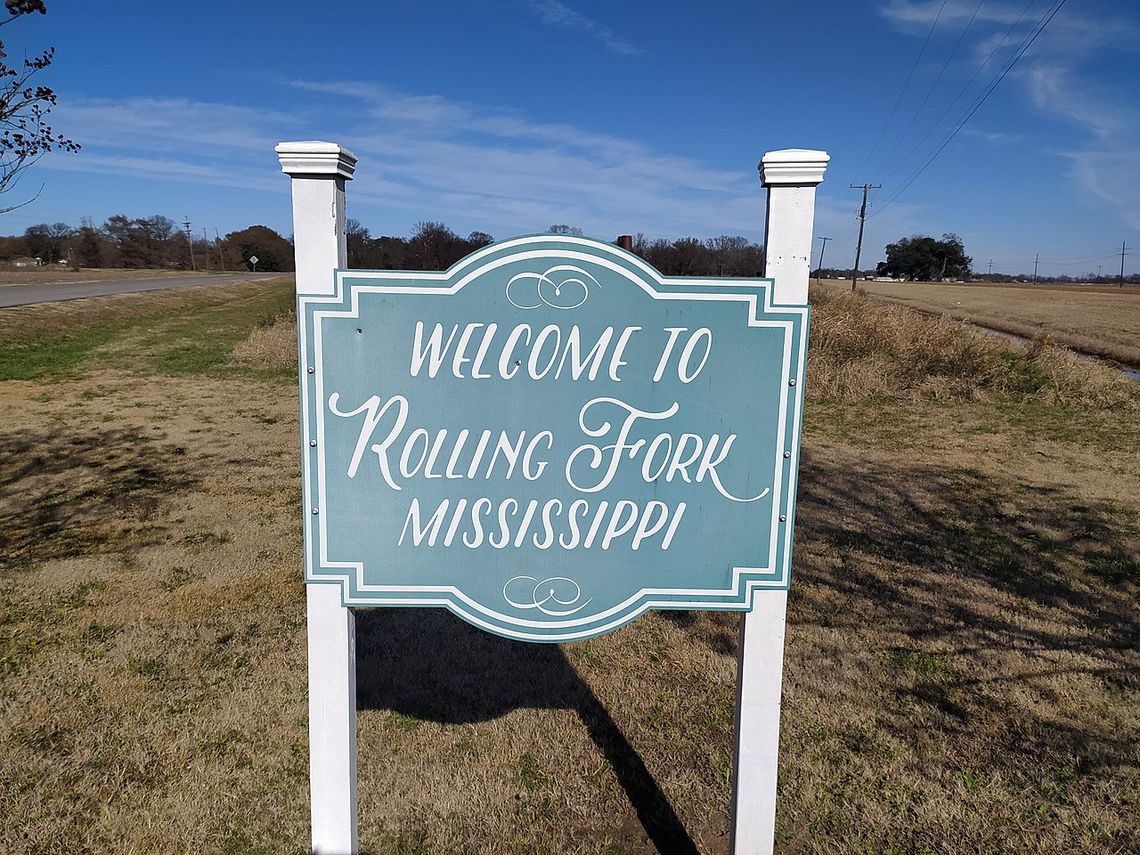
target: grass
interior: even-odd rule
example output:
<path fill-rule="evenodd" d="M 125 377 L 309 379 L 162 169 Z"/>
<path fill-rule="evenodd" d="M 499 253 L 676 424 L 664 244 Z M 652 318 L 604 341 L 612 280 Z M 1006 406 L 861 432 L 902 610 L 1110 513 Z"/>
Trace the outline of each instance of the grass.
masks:
<path fill-rule="evenodd" d="M 1061 351 L 1012 347 L 896 307 L 823 297 L 815 308 L 787 646 L 777 827 L 780 852 L 1137 852 L 1140 666 L 1135 629 L 1140 541 L 1140 478 L 1132 451 L 1140 442 L 1134 387 Z M 257 285 L 224 294 L 145 294 L 69 309 L 0 311 L 0 365 L 23 378 L 0 383 L 0 755 L 0 849 L 6 852 L 107 851 L 307 852 L 307 720 L 294 353 L 287 287 Z M 603 638 L 561 646 L 527 645 L 484 634 L 440 611 L 388 609 L 357 614 L 361 846 L 376 853 L 727 852 L 737 616 L 710 612 L 655 612 Z M 82 355 L 29 362 L 26 354 L 63 331 Z"/>
<path fill-rule="evenodd" d="M 269 323 L 292 305 L 291 283 L 287 279 L 159 292 L 152 300 L 139 300 L 130 295 L 15 308 L 0 312 L 0 334 L 8 341 L 0 354 L 0 380 L 44 380 L 98 369 L 125 368 L 136 372 L 174 375 L 206 373 L 230 364 L 233 347 L 248 336 L 251 327 Z"/>
<path fill-rule="evenodd" d="M 205 271 L 172 270 L 163 268 L 157 269 L 123 269 L 87 268 L 77 269 L 53 265 L 47 267 L 0 270 L 0 288 L 8 285 L 59 284 L 82 282 L 146 278 L 176 278 L 181 276 L 202 275 Z"/>
<path fill-rule="evenodd" d="M 1010 399 L 1072 404 L 1100 409 L 1134 410 L 1140 402 L 1134 382 L 1074 356 L 1071 352 L 1041 342 L 1027 347 L 985 336 L 948 317 L 933 320 L 904 307 L 888 305 L 867 296 L 827 287 L 812 287 L 811 298 L 815 308 L 809 350 L 808 393 L 816 398 L 854 401 L 896 398 L 939 400 L 985 400 Z"/>
<path fill-rule="evenodd" d="M 1119 289 L 1103 287 L 1090 288 L 1048 286 L 1036 287 L 1000 285 L 933 283 L 889 283 L 868 281 L 861 284 L 861 289 L 877 299 L 903 305 L 936 315 L 962 320 L 1031 340 L 1042 338 L 1075 351 L 1137 367 L 1140 363 L 1140 290 L 1134 287 Z M 850 285 L 828 280 L 821 288 L 833 293 L 845 292 Z"/>

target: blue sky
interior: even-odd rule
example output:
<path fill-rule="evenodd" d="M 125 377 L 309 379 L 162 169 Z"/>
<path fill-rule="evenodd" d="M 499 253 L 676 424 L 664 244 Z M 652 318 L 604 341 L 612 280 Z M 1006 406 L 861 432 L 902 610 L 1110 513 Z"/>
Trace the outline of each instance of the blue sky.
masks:
<path fill-rule="evenodd" d="M 1140 242 L 1140 7 L 1106 0 L 1070 0 L 981 107 L 925 171 L 895 196 L 1052 7 L 1054 0 L 897 0 L 783 3 L 594 2 L 590 0 L 506 0 L 502 2 L 264 3 L 100 3 L 48 0 L 48 12 L 0 28 L 10 57 L 56 45 L 56 63 L 43 77 L 60 94 L 53 125 L 84 145 L 81 154 L 44 157 L 9 199 L 44 188 L 35 202 L 1 216 L 0 233 L 19 233 L 33 223 L 161 214 L 224 233 L 258 222 L 290 233 L 288 179 L 279 173 L 273 148 L 280 139 L 325 139 L 342 143 L 359 155 L 358 178 L 349 185 L 349 211 L 375 234 L 407 235 L 418 220 L 441 220 L 463 235 L 475 229 L 503 238 L 566 222 L 604 239 L 627 231 L 665 237 L 737 234 L 762 240 L 764 208 L 755 166 L 764 151 L 790 147 L 826 149 L 833 158 L 818 199 L 816 234 L 830 236 L 825 262 L 845 266 L 853 261 L 859 194 L 849 183 L 878 182 L 864 242 L 864 260 L 881 260 L 885 243 L 913 233 L 960 233 L 977 270 L 1030 271 L 1039 252 L 1042 273 L 1116 272 L 1121 241 Z"/>

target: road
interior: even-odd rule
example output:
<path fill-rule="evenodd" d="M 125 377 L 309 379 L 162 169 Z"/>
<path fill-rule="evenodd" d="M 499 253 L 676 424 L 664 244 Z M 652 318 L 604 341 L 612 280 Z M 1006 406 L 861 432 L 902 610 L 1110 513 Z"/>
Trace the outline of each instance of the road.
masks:
<path fill-rule="evenodd" d="M 79 282 L 60 284 L 46 284 L 12 285 L 0 287 L 0 308 L 4 308 L 32 304 L 73 300 L 117 294 L 192 287 L 204 285 L 219 285 L 263 279 L 279 278 L 283 273 L 237 273 L 221 275 L 194 275 Z"/>

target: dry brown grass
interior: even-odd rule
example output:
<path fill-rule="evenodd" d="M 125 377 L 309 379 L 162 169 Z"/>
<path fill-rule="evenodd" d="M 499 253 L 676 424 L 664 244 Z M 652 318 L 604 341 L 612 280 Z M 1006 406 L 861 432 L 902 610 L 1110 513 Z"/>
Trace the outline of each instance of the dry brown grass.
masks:
<path fill-rule="evenodd" d="M 1033 340 L 1043 336 L 1075 351 L 1140 367 L 1140 289 L 1133 287 L 1117 290 L 1107 288 L 1087 289 L 1054 287 L 994 286 L 979 284 L 915 283 L 891 283 L 866 281 L 860 287 L 867 293 L 879 299 L 900 303 L 922 311 L 966 321 Z M 821 288 L 834 292 L 845 292 L 850 283 L 826 281 Z"/>
<path fill-rule="evenodd" d="M 1140 405 L 1138 386 L 1113 369 L 1084 360 L 1043 340 L 1030 347 L 994 338 L 948 317 L 931 318 L 908 307 L 887 305 L 861 294 L 813 286 L 811 297 L 813 309 L 809 357 L 808 392 L 814 396 L 855 401 L 878 397 L 941 400 L 959 399 L 980 400 L 1006 394 L 1030 395 L 1040 399 L 1077 405 L 1133 409 Z"/>
<path fill-rule="evenodd" d="M 298 349 L 296 317 L 292 312 L 279 317 L 267 326 L 255 328 L 246 339 L 238 344 L 233 351 L 234 358 L 241 363 L 262 368 L 277 368 L 289 366 L 296 362 Z"/>
<path fill-rule="evenodd" d="M 1140 425 L 1107 409 L 1059 407 L 1040 397 L 990 401 L 959 398 L 814 397 L 808 408 L 786 660 L 778 831 L 780 852 L 1129 852 L 1138 850 L 1140 670 L 1135 631 L 1140 548 L 1140 477 L 1133 457 Z M 42 382 L 0 382 L 0 625 L 0 852 L 304 852 L 307 847 L 307 752 L 295 385 L 237 369 L 220 375 L 160 374 L 127 366 Z M 362 847 L 373 853 L 726 853 L 737 617 L 720 613 L 656 613 L 604 638 L 561 646 L 526 645 L 489 636 L 438 611 L 386 610 L 359 613 L 358 625 L 360 809 Z M 134 352 L 136 334 L 103 345 L 109 359 Z M 283 320 L 269 327 L 291 350 L 294 341 Z"/>

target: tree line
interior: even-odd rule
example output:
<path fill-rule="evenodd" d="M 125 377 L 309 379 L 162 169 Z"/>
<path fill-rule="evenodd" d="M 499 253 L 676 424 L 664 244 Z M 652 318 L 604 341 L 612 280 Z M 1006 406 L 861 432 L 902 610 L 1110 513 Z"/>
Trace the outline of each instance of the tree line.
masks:
<path fill-rule="evenodd" d="M 409 238 L 386 236 L 374 237 L 358 220 L 348 219 L 347 224 L 348 267 L 360 269 L 442 270 L 474 251 L 493 242 L 491 235 L 476 230 L 463 238 L 441 222 L 425 221 L 416 224 Z M 719 276 L 761 276 L 764 263 L 764 252 L 762 247 L 739 236 L 720 236 L 702 240 L 686 236 L 675 240 L 651 239 L 639 234 L 632 237 L 632 250 L 666 275 Z M 546 233 L 582 235 L 581 229 L 563 224 L 549 226 Z"/>
<path fill-rule="evenodd" d="M 150 268 L 239 270 L 252 268 L 251 257 L 257 257 L 256 269 L 266 271 L 290 271 L 294 270 L 293 249 L 290 241 L 269 227 L 258 225 L 213 238 L 188 236 L 171 218 L 160 215 L 132 219 L 124 215 L 114 215 L 98 227 L 85 219 L 78 228 L 62 222 L 29 226 L 23 235 L 0 237 L 0 261 L 11 263 L 24 258 L 36 259 L 40 265 L 66 265 L 76 268 Z"/>
<path fill-rule="evenodd" d="M 173 219 L 160 215 L 133 219 L 115 214 L 98 227 L 85 219 L 78 228 L 62 222 L 30 225 L 23 235 L 0 237 L 0 262 L 14 263 L 21 259 L 36 259 L 39 264 L 91 268 L 253 269 L 252 257 L 257 257 L 257 271 L 292 271 L 294 267 L 292 241 L 266 226 L 256 225 L 215 238 L 188 236 Z M 493 236 L 477 230 L 463 237 L 439 221 L 417 222 L 409 237 L 375 236 L 357 220 L 349 219 L 345 225 L 349 268 L 362 269 L 444 270 L 470 253 L 493 242 Z M 720 236 L 702 240 L 686 236 L 675 240 L 649 239 L 641 233 L 632 237 L 632 250 L 666 275 L 721 276 L 762 276 L 764 260 L 763 248 L 741 236 Z M 565 225 L 551 225 L 548 233 L 582 235 L 581 229 Z"/>

